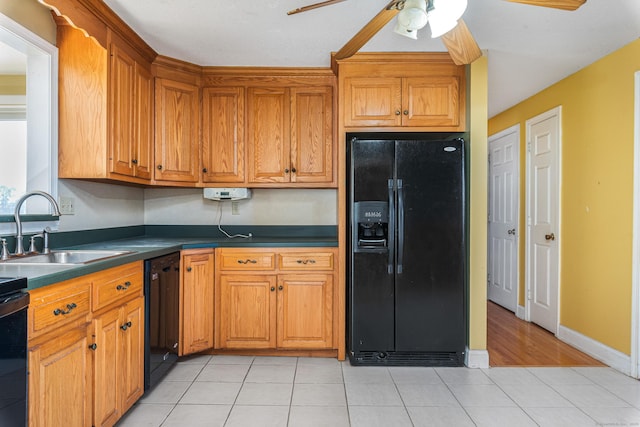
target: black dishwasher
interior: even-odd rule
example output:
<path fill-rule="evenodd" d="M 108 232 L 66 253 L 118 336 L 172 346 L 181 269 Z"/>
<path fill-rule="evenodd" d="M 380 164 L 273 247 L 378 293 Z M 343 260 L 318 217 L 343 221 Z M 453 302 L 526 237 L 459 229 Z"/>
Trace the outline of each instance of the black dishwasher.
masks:
<path fill-rule="evenodd" d="M 168 255 L 150 259 L 145 261 L 145 282 L 144 286 L 145 298 L 145 391 L 156 385 L 178 359 L 179 319 L 179 300 L 180 274 L 179 270 L 180 258 L 179 251 Z"/>

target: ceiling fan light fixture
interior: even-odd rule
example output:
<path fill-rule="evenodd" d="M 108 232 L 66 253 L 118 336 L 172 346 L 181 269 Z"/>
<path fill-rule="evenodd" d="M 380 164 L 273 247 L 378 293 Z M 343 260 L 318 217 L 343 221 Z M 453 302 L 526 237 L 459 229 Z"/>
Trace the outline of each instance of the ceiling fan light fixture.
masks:
<path fill-rule="evenodd" d="M 428 20 L 426 0 L 406 0 L 402 9 L 398 14 L 397 21 L 397 26 L 403 27 L 409 30 L 418 30 L 426 26 Z"/>
<path fill-rule="evenodd" d="M 430 26 L 432 39 L 442 36 L 456 27 L 457 21 L 461 18 L 467 7 L 467 0 L 432 0 L 433 7 L 428 13 L 428 21 Z"/>
<path fill-rule="evenodd" d="M 412 39 L 417 40 L 417 30 L 411 29 L 407 27 L 400 24 L 400 22 L 397 22 L 395 27 L 394 30 L 395 33 Z"/>

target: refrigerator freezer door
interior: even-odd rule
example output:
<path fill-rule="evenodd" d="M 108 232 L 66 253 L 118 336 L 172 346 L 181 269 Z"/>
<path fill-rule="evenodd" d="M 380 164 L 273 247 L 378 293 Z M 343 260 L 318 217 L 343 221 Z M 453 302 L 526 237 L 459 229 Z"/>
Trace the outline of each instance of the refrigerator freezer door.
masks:
<path fill-rule="evenodd" d="M 464 230 L 464 162 L 462 141 L 396 141 L 396 167 L 397 181 L 402 183 L 402 212 L 398 211 L 398 222 L 404 230 L 403 236 L 398 238 L 398 256 L 403 269 L 397 271 L 395 291 L 395 349 L 399 352 L 463 352 L 466 342 L 464 282 L 465 261 Z"/>
<path fill-rule="evenodd" d="M 371 253 L 355 252 L 351 247 L 349 262 L 350 266 L 349 283 L 349 348 L 351 352 L 368 351 L 385 351 L 393 349 L 394 341 L 394 280 L 393 271 L 389 272 L 389 250 Z M 394 141 L 364 140 L 353 140 L 350 146 L 350 174 L 349 178 L 350 206 L 357 202 L 368 201 L 389 202 L 388 182 L 393 178 Z M 353 237 L 357 230 L 353 209 L 351 208 L 350 231 Z M 393 225 L 389 223 L 389 233 L 393 233 Z"/>

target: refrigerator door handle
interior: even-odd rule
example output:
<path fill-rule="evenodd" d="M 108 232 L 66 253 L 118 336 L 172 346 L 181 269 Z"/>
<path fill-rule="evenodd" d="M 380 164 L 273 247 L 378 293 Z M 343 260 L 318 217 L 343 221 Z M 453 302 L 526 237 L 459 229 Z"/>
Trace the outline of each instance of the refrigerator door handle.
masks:
<path fill-rule="evenodd" d="M 389 215 L 389 220 L 387 232 L 388 232 L 388 274 L 392 275 L 394 273 L 395 243 L 395 210 L 394 179 L 388 179 L 388 193 Z"/>
<path fill-rule="evenodd" d="M 403 266 L 404 235 L 405 232 L 404 227 L 404 197 L 403 182 L 402 178 L 397 180 L 398 200 L 398 237 L 397 260 L 397 274 L 402 274 Z"/>

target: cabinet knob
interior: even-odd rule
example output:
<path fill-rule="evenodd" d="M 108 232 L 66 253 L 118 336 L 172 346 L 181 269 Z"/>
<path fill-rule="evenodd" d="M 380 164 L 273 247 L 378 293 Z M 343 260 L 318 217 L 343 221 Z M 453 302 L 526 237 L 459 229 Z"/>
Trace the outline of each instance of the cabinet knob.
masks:
<path fill-rule="evenodd" d="M 132 326 L 132 322 L 131 321 L 129 321 L 125 323 L 120 327 L 123 331 L 125 331 Z"/>
<path fill-rule="evenodd" d="M 97 345 L 98 344 L 94 343 L 90 345 L 89 344 L 88 348 L 95 351 L 97 349 Z"/>
<path fill-rule="evenodd" d="M 132 162 L 135 166 L 136 165 L 138 164 L 138 160 L 136 159 L 132 159 L 131 163 Z"/>
<path fill-rule="evenodd" d="M 289 173 L 289 169 L 287 168 L 285 168 L 284 171 L 285 173 Z"/>
<path fill-rule="evenodd" d="M 275 291 L 275 287 L 271 287 L 270 289 L 272 292 Z"/>
<path fill-rule="evenodd" d="M 202 171 L 203 173 L 207 173 L 208 171 L 208 169 L 207 168 L 203 168 Z"/>
<path fill-rule="evenodd" d="M 281 284 L 278 288 L 279 291 L 282 291 L 283 290 L 283 286 Z"/>
<path fill-rule="evenodd" d="M 192 267 L 187 267 L 186 271 L 187 269 L 187 272 L 191 272 L 192 271 Z"/>
<path fill-rule="evenodd" d="M 162 170 L 163 169 L 162 165 L 158 165 L 157 168 L 158 170 Z"/>
<path fill-rule="evenodd" d="M 401 111 L 400 110 L 396 110 L 395 113 L 395 115 L 399 116 L 401 113 Z"/>
<path fill-rule="evenodd" d="M 408 115 L 409 113 L 409 111 L 408 110 L 404 110 L 403 113 L 404 115 Z"/>
<path fill-rule="evenodd" d="M 292 173 L 296 173 L 297 171 L 295 167 L 294 166 L 291 170 Z"/>

